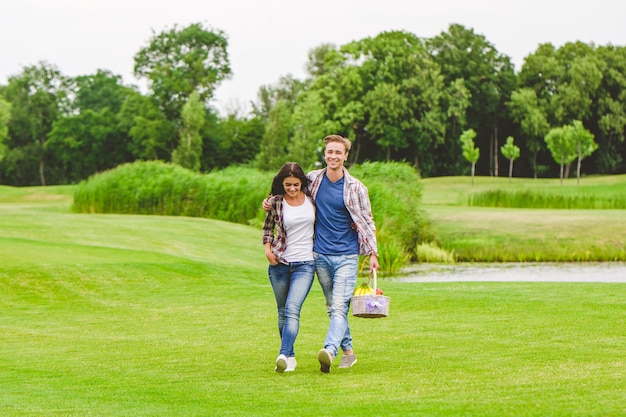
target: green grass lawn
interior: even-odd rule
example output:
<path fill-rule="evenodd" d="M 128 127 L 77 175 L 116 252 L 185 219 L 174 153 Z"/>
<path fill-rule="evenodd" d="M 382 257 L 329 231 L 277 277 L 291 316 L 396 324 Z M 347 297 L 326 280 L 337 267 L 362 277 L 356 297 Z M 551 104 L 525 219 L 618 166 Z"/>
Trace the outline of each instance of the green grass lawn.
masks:
<path fill-rule="evenodd" d="M 445 177 L 424 179 L 423 201 L 435 236 L 443 248 L 456 254 L 461 260 L 482 262 L 573 261 L 626 261 L 626 210 L 515 209 L 511 208 L 467 207 L 467 201 L 470 193 L 496 189 L 530 189 L 537 192 L 570 195 L 593 195 L 601 197 L 626 194 L 626 175 L 582 178 L 578 186 L 575 179 L 567 179 L 561 186 L 558 179 L 530 179 L 514 178 L 510 186 L 508 178 L 477 177 L 472 188 L 470 177 Z"/>
<path fill-rule="evenodd" d="M 426 178 L 421 181 L 424 185 L 423 201 L 426 206 L 456 205 L 467 205 L 470 194 L 478 192 L 500 189 L 511 190 L 528 190 L 563 195 L 592 195 L 597 196 L 622 195 L 626 194 L 626 173 L 625 175 L 593 176 L 581 178 L 578 185 L 575 178 L 565 179 L 562 186 L 558 178 L 540 178 L 536 179 L 526 178 L 511 178 L 510 183 L 508 177 L 475 177 L 473 187 L 471 177 L 440 177 Z"/>
<path fill-rule="evenodd" d="M 351 369 L 321 374 L 315 355 L 322 346 L 327 324 L 320 287 L 316 283 L 303 308 L 301 331 L 296 346 L 299 367 L 293 374 L 277 374 L 272 370 L 279 346 L 274 299 L 268 282 L 260 229 L 206 219 L 119 215 L 87 215 L 70 213 L 71 194 L 64 190 L 17 190 L 0 187 L 0 415 L 8 416 L 460 416 L 626 416 L 626 284 L 563 283 L 406 283 L 381 280 L 379 284 L 392 299 L 389 317 L 380 320 L 350 318 L 359 362 Z"/>

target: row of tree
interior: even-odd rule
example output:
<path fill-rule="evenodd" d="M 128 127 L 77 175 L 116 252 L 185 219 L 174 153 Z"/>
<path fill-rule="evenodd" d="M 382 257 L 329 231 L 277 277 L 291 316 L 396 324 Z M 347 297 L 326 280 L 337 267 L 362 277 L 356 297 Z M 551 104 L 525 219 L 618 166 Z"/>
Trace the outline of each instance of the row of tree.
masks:
<path fill-rule="evenodd" d="M 394 160 L 409 161 L 425 176 L 462 175 L 470 172 L 461 138 L 464 132 L 473 131 L 472 144 L 483 157 L 472 163 L 472 174 L 498 176 L 500 162 L 509 159 L 509 175 L 513 175 L 513 159 L 503 153 L 504 138 L 515 137 L 520 154 L 514 170 L 520 176 L 566 176 L 573 151 L 564 149 L 563 159 L 554 159 L 553 144 L 570 142 L 553 138 L 569 136 L 566 126 L 576 126 L 575 121 L 591 135 L 595 148 L 579 148 L 577 172 L 606 174 L 626 172 L 624 139 L 626 122 L 626 48 L 572 42 L 558 48 L 544 43 L 528 56 L 517 74 L 509 57 L 498 52 L 482 35 L 455 23 L 435 38 L 424 39 L 403 31 L 391 31 L 340 46 L 323 44 L 311 50 L 306 64 L 308 76 L 301 81 L 287 74 L 273 85 L 261 87 L 249 115 L 236 109 L 221 117 L 211 105 L 215 88 L 231 75 L 226 34 L 197 23 L 182 28 L 177 26 L 155 34 L 134 57 L 136 78 L 147 81 L 148 91 L 143 94 L 137 86 L 122 84 L 121 77 L 102 69 L 91 75 L 67 78 L 53 65 L 43 62 L 25 68 L 0 87 L 0 183 L 14 185 L 60 184 L 75 183 L 95 173 L 135 160 L 170 160 L 202 173 L 234 164 L 253 164 L 260 169 L 274 170 L 288 160 L 298 161 L 308 168 L 320 163 L 321 139 L 329 133 L 340 133 L 354 140 L 351 162 Z M 579 162 L 588 155 L 584 168 Z"/>
<path fill-rule="evenodd" d="M 577 184 L 579 184 L 582 160 L 592 154 L 598 147 L 593 135 L 583 126 L 581 121 L 576 120 L 570 125 L 551 129 L 545 137 L 545 142 L 554 160 L 560 167 L 560 179 L 562 184 L 564 178 L 569 177 L 569 168 L 572 162 L 577 160 Z M 463 132 L 459 138 L 462 145 L 462 155 L 471 165 L 472 186 L 474 185 L 475 167 L 480 155 L 480 149 L 475 147 L 474 140 L 477 134 L 472 128 Z M 503 156 L 509 160 L 509 180 L 512 176 L 514 162 L 520 155 L 520 148 L 514 144 L 514 138 L 510 135 L 500 150 Z"/>

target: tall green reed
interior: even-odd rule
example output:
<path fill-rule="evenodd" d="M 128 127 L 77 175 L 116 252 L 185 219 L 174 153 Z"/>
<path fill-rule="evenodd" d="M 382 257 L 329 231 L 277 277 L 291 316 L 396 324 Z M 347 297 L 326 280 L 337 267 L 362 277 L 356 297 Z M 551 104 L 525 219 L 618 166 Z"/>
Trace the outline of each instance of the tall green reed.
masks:
<path fill-rule="evenodd" d="M 418 262 L 433 263 L 456 263 L 456 255 L 454 250 L 448 251 L 440 247 L 432 242 L 426 242 L 419 244 L 416 248 L 416 258 Z"/>
<path fill-rule="evenodd" d="M 350 172 L 362 181 L 368 188 L 375 222 L 382 240 L 395 240 L 404 247 L 405 252 L 412 258 L 415 247 L 420 243 L 432 239 L 428 226 L 427 214 L 422 207 L 422 187 L 418 172 L 409 164 L 389 162 L 391 163 L 365 163 L 351 168 Z"/>
<path fill-rule="evenodd" d="M 93 176 L 78 185 L 74 195 L 73 211 L 87 213 L 118 213 L 204 217 L 252 225 L 260 227 L 265 216 L 260 204 L 270 190 L 274 173 L 262 172 L 252 168 L 239 166 L 205 174 L 199 174 L 175 165 L 157 161 L 140 161 L 122 165 L 116 168 Z M 351 168 L 350 172 L 362 181 L 368 188 L 378 237 L 380 262 L 385 273 L 395 273 L 408 261 L 415 258 L 415 248 L 420 242 L 429 238 L 428 224 L 425 212 L 421 208 L 421 186 L 418 173 L 409 164 L 393 163 L 367 163 Z"/>
<path fill-rule="evenodd" d="M 622 195 L 601 196 L 580 194 L 581 195 L 565 195 L 555 194 L 548 191 L 537 192 L 530 190 L 517 190 L 513 191 L 497 189 L 473 193 L 468 196 L 468 205 L 480 207 L 519 208 L 565 209 L 626 209 L 626 196 Z"/>

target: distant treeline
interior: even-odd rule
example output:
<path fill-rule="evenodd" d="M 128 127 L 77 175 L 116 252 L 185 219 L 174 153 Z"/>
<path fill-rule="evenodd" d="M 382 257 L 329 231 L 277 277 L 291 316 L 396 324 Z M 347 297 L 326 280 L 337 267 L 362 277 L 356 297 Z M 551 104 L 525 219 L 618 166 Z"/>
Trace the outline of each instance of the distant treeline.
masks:
<path fill-rule="evenodd" d="M 436 37 L 422 38 L 404 31 L 390 31 L 341 45 L 322 44 L 309 50 L 306 78 L 281 77 L 275 84 L 261 86 L 249 113 L 236 108 L 222 116 L 211 106 L 214 90 L 231 75 L 226 34 L 197 23 L 184 27 L 174 26 L 154 35 L 134 56 L 134 75 L 147 84 L 147 89 L 122 84 L 121 76 L 105 71 L 69 78 L 51 63 L 42 62 L 26 67 L 0 87 L 0 184 L 20 185 L 73 184 L 121 164 L 154 160 L 173 162 L 192 171 L 207 173 L 239 164 L 270 173 L 290 159 L 310 168 L 321 162 L 322 137 L 335 132 L 353 140 L 349 163 L 356 166 L 366 161 L 402 161 L 414 166 L 423 177 L 465 175 L 509 176 L 536 177 L 575 176 L 579 168 L 569 170 L 576 149 L 556 159 L 546 140 L 553 132 L 580 120 L 594 147 L 582 150 L 581 175 L 626 173 L 626 46 L 597 45 L 574 41 L 557 47 L 549 43 L 540 44 L 516 72 L 510 58 L 473 30 L 454 23 Z M 474 131 L 477 160 L 473 166 L 463 155 L 462 133 Z M 513 165 L 502 149 L 509 137 L 520 151 Z"/>

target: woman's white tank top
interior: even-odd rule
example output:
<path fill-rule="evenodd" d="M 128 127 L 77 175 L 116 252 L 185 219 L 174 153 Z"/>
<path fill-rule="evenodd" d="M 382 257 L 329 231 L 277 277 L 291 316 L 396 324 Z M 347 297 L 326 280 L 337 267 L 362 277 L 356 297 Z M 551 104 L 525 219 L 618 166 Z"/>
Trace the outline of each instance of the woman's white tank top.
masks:
<path fill-rule="evenodd" d="M 290 206 L 283 198 L 283 220 L 286 232 L 287 238 L 286 250 L 283 257 L 286 261 L 291 262 L 308 261 L 313 260 L 313 245 L 315 214 L 315 210 L 309 198 L 305 197 L 304 203 L 298 206 Z"/>

